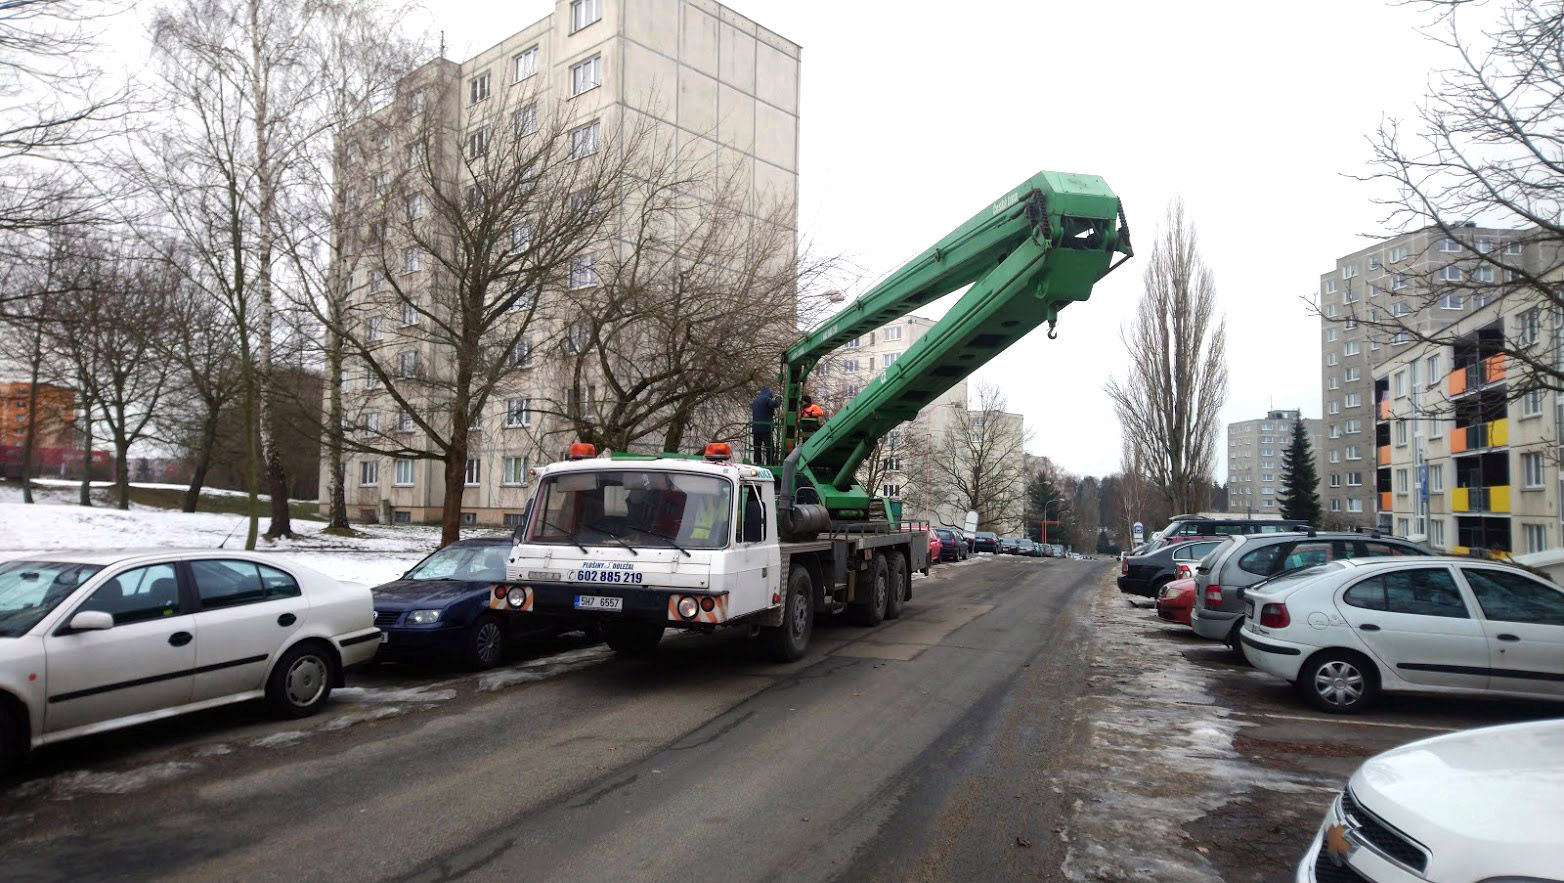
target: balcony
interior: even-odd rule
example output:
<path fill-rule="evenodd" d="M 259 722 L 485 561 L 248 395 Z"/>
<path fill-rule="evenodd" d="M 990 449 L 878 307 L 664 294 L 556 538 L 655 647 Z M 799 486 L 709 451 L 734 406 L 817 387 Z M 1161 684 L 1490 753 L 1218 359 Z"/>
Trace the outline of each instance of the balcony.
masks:
<path fill-rule="evenodd" d="M 1507 375 L 1505 356 L 1497 353 L 1478 362 L 1455 369 L 1447 376 L 1447 387 L 1448 395 L 1453 397 L 1489 384 L 1504 380 Z"/>
<path fill-rule="evenodd" d="M 1390 399 L 1387 397 L 1380 400 L 1378 410 L 1378 418 L 1381 420 L 1388 420 L 1391 414 Z"/>
<path fill-rule="evenodd" d="M 1378 511 L 1384 512 L 1388 512 L 1392 511 L 1392 493 L 1388 491 L 1379 492 L 1379 504 Z"/>
<path fill-rule="evenodd" d="M 1510 513 L 1510 485 L 1497 485 L 1488 487 L 1460 487 L 1452 489 L 1450 500 L 1452 513 L 1475 513 L 1482 512 L 1504 514 Z"/>
<path fill-rule="evenodd" d="M 1488 448 L 1508 446 L 1508 418 L 1502 418 L 1493 421 L 1465 426 L 1456 426 L 1450 435 L 1449 441 L 1451 455 Z"/>
<path fill-rule="evenodd" d="M 1391 446 L 1387 445 L 1383 445 L 1378 448 L 1378 465 L 1383 466 L 1388 466 L 1391 461 Z"/>

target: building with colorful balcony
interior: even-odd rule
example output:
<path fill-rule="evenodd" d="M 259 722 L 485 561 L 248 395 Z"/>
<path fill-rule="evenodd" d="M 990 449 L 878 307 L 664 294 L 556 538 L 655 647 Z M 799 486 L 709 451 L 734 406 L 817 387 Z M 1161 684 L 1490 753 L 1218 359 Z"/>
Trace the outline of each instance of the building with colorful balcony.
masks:
<path fill-rule="evenodd" d="M 1506 557 L 1545 552 L 1562 546 L 1559 465 L 1561 416 L 1557 396 L 1526 376 L 1509 352 L 1560 351 L 1560 329 L 1536 298 L 1517 293 L 1479 307 L 1423 342 L 1411 344 L 1375 370 L 1377 466 L 1377 520 L 1380 527 L 1425 543 L 1442 552 L 1483 557 Z"/>

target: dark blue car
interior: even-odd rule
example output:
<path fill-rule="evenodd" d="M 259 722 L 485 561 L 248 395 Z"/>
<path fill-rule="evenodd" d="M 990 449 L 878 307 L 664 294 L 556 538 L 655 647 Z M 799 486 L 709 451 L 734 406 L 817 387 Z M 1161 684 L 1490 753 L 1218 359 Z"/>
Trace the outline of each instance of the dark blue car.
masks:
<path fill-rule="evenodd" d="M 551 636 L 562 632 L 561 624 L 518 617 L 499 617 L 489 611 L 488 600 L 495 584 L 505 579 L 505 567 L 512 544 L 508 537 L 464 539 L 438 550 L 409 570 L 401 579 L 373 588 L 375 623 L 383 635 L 376 661 L 456 664 L 475 669 L 487 669 L 503 661 L 508 643 L 522 638 Z"/>

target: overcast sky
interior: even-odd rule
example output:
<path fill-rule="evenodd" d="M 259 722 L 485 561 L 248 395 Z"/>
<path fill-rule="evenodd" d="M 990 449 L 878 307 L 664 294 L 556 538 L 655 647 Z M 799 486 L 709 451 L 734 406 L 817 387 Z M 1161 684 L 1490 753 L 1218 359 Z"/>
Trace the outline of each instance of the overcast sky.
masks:
<path fill-rule="evenodd" d="M 1343 176 L 1364 172 L 1368 136 L 1386 115 L 1408 117 L 1425 91 L 1429 69 L 1448 60 L 1415 30 L 1418 13 L 1369 0 L 1324 0 L 1302 5 L 1184 2 L 845 3 L 840 0 L 730 0 L 728 6 L 802 45 L 800 232 L 823 252 L 844 254 L 866 271 L 865 286 L 938 240 L 967 217 L 1040 169 L 1100 174 L 1123 199 L 1136 245 L 1147 255 L 1169 200 L 1182 197 L 1195 224 L 1228 322 L 1230 394 L 1220 422 L 1255 418 L 1272 406 L 1321 416 L 1319 330 L 1305 303 L 1336 257 L 1366 245 L 1363 235 L 1383 232 L 1374 188 Z M 1101 387 L 1111 374 L 1122 376 L 1127 360 L 1119 335 L 1140 293 L 1143 260 L 1133 260 L 1097 286 L 1091 299 L 1062 312 L 1056 342 L 1037 331 L 976 375 L 999 383 L 1034 435 L 1030 448 L 1075 472 L 1100 475 L 1117 471 L 1119 426 Z M 549 0 L 444 0 L 431 6 L 430 21 L 446 33 L 448 57 L 461 61 L 550 12 Z"/>

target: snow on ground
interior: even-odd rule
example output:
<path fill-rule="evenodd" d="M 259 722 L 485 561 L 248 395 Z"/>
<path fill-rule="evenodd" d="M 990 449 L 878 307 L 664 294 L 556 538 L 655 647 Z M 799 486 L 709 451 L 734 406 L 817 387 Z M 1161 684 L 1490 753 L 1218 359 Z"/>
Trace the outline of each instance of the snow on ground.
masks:
<path fill-rule="evenodd" d="M 244 516 L 215 513 L 188 513 L 137 505 L 127 512 L 103 506 L 76 507 L 75 486 L 41 488 L 35 505 L 22 504 L 19 486 L 12 484 L 0 485 L 0 560 L 22 558 L 32 554 L 82 550 L 131 549 L 243 549 L 247 524 Z M 273 542 L 258 540 L 257 551 L 277 555 L 279 559 L 313 568 L 337 579 L 373 586 L 396 578 L 438 545 L 438 528 L 430 526 L 354 525 L 360 537 L 339 537 L 320 534 L 325 523 L 295 519 L 293 525 L 298 536 Z"/>

